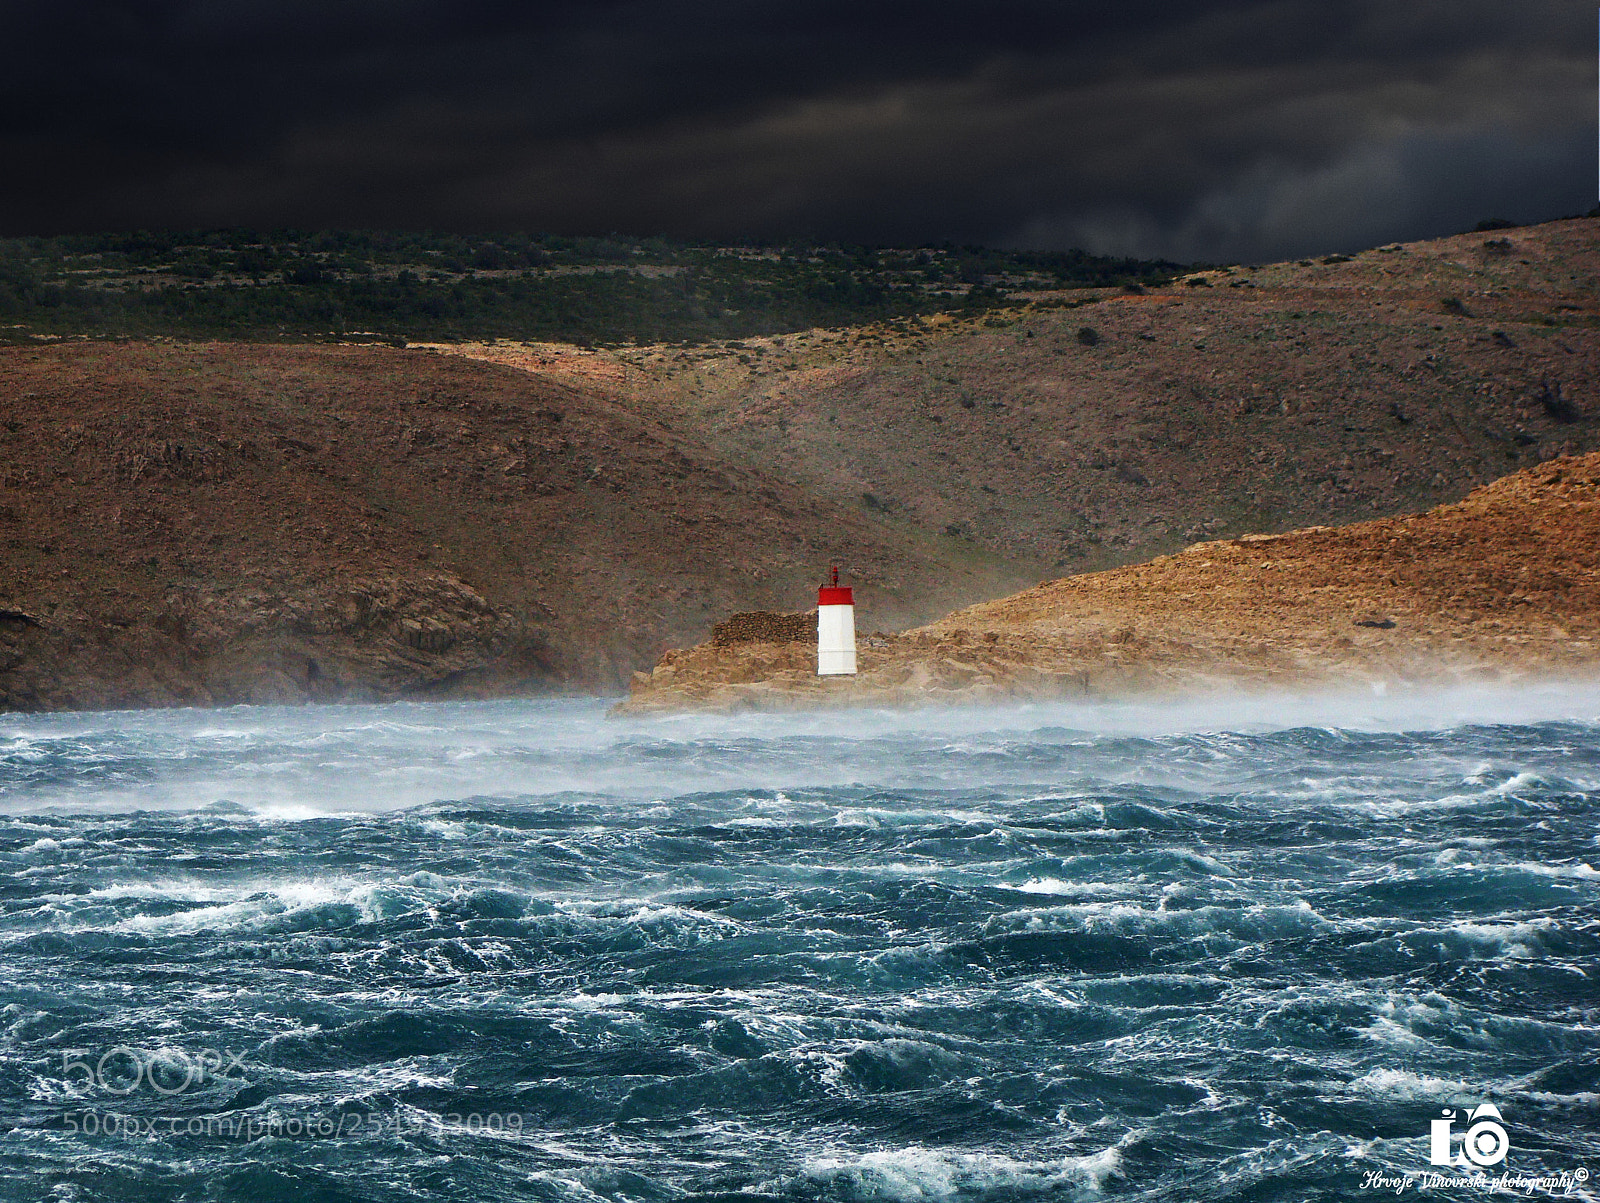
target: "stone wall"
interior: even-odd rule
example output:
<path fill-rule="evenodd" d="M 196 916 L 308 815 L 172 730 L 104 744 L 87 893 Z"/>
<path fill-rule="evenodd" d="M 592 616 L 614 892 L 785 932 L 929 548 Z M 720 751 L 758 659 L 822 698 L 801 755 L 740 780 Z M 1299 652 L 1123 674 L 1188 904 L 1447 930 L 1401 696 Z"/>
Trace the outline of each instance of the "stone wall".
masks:
<path fill-rule="evenodd" d="M 761 611 L 736 613 L 713 626 L 711 642 L 713 646 L 729 646 L 745 643 L 815 643 L 817 638 L 817 614 L 815 610 L 805 613 L 784 614 Z"/>

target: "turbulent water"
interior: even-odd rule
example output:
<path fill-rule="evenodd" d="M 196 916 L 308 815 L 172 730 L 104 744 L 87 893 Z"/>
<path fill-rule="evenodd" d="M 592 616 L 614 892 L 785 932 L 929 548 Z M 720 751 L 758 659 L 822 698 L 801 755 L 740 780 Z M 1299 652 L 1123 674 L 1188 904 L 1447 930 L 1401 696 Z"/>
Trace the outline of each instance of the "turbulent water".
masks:
<path fill-rule="evenodd" d="M 0 1196 L 22 1199 L 502 1200 L 644 1203 L 673 1200 L 1371 1199 L 1445 1175 L 1429 1197 L 1490 1198 L 1501 1175 L 1546 1178 L 1531 1193 L 1591 1199 L 1600 1151 L 1600 690 L 1197 706 L 1045 707 L 958 712 L 610 721 L 589 701 L 0 717 L 0 854 L 7 868 L 0 926 Z M 1497 1107 L 1507 1155 L 1480 1168 L 1461 1141 L 1480 1103 Z M 1432 1124 L 1451 1109 L 1446 1166 L 1430 1164 Z"/>

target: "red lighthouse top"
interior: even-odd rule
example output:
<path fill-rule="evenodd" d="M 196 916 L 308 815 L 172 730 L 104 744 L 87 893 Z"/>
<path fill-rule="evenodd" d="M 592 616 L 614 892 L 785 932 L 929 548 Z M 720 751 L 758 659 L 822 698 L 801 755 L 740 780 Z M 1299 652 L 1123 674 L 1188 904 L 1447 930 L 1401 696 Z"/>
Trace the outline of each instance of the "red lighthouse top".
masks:
<path fill-rule="evenodd" d="M 843 605 L 853 605 L 852 587 L 838 585 L 838 568 L 833 565 L 829 584 L 819 587 L 818 594 L 818 606 Z"/>

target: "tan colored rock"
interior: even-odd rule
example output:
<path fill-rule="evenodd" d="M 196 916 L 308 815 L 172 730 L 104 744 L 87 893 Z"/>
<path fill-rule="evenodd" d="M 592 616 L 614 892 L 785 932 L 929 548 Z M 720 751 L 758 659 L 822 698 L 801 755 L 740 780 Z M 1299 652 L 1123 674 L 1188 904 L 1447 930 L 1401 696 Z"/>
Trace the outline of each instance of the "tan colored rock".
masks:
<path fill-rule="evenodd" d="M 724 647 L 742 643 L 808 643 L 814 645 L 817 638 L 817 613 L 813 610 L 805 613 L 783 614 L 761 611 L 736 613 L 713 626 L 711 640 L 714 645 Z"/>
<path fill-rule="evenodd" d="M 800 650 L 705 645 L 672 654 L 672 672 L 639 676 L 619 712 L 952 702 L 1216 692 L 1275 687 L 1499 680 L 1600 673 L 1600 453 L 1554 460 L 1479 488 L 1462 501 L 1415 516 L 1202 543 L 1146 563 L 1051 581 L 863 648 L 858 677 L 821 679 L 809 673 Z"/>

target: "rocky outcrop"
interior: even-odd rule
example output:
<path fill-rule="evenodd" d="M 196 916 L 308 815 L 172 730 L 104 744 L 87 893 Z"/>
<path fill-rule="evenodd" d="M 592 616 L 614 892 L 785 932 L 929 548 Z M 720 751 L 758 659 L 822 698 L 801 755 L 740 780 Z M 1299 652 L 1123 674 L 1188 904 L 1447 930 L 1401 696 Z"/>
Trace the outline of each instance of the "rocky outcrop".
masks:
<path fill-rule="evenodd" d="M 768 643 L 785 644 L 800 643 L 814 645 L 817 637 L 817 615 L 814 610 L 806 613 L 782 614 L 760 611 L 736 613 L 712 627 L 711 643 L 715 646 L 724 647 L 750 643 Z"/>
<path fill-rule="evenodd" d="M 168 589 L 156 604 L 113 614 L 60 604 L 38 617 L 0 608 L 0 709 L 116 708 L 120 706 L 366 700 L 536 691 L 552 677 L 551 651 L 538 615 L 500 611 L 454 575 L 430 574 L 352 580 L 285 590 L 281 582 L 256 581 L 228 591 L 209 586 Z"/>
<path fill-rule="evenodd" d="M 1497 680 L 1600 673 L 1600 454 L 1555 460 L 1480 488 L 1463 501 L 1409 517 L 1202 543 L 1143 564 L 1047 582 L 1013 596 L 958 611 L 936 623 L 863 645 L 855 678 L 817 678 L 805 648 L 767 644 L 722 648 L 706 645 L 667 654 L 651 674 L 638 674 L 623 714 L 682 709 L 783 708 L 1213 692 L 1288 686 L 1401 686 L 1426 682 Z"/>

